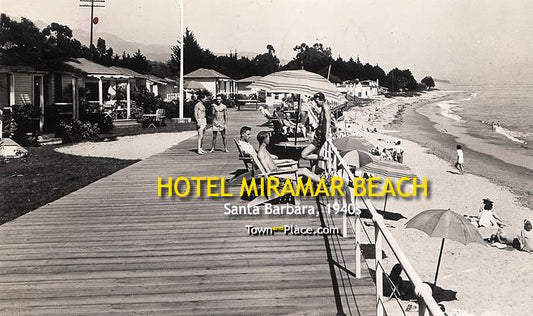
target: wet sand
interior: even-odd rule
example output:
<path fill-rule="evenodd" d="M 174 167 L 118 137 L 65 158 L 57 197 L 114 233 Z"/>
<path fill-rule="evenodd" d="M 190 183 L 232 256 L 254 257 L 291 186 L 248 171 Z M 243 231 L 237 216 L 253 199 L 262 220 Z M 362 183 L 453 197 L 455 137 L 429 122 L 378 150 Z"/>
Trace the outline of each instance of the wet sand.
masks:
<path fill-rule="evenodd" d="M 533 170 L 513 164 L 497 158 L 491 155 L 475 150 L 462 143 L 465 157 L 465 172 L 488 178 L 492 182 L 510 188 L 517 196 L 518 201 L 523 205 L 533 210 Z M 436 155 L 440 158 L 449 162 L 453 165 L 456 158 L 456 152 L 455 148 L 458 143 L 458 137 L 442 132 L 443 126 L 436 124 L 417 111 L 425 104 L 418 104 L 412 107 L 407 107 L 402 113 L 400 118 L 387 126 L 390 129 L 400 131 L 396 135 L 415 142 L 428 149 L 428 152 Z M 506 157 L 506 153 L 501 151 L 500 155 L 504 160 Z M 457 94 L 446 97 L 452 99 L 458 97 Z"/>

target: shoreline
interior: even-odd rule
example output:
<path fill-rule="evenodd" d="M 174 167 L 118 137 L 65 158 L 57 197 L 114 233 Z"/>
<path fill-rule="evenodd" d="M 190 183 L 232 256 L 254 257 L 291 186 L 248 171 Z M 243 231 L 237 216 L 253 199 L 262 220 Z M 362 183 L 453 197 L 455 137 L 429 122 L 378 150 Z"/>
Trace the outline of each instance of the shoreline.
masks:
<path fill-rule="evenodd" d="M 479 158 L 484 164 L 477 166 L 478 170 L 474 171 L 470 165 L 478 157 L 476 153 L 466 148 L 465 155 L 468 163 L 465 176 L 454 173 L 455 149 L 456 140 L 454 136 L 443 133 L 434 127 L 434 123 L 415 110 L 425 105 L 458 97 L 462 93 L 455 91 L 440 91 L 442 92 L 424 94 L 416 100 L 402 98 L 393 102 L 387 101 L 385 105 L 379 100 L 367 107 L 353 110 L 355 114 L 365 125 L 372 126 L 368 114 L 379 112 L 381 116 L 375 125 L 378 129 L 378 133 L 362 132 L 363 137 L 388 140 L 387 146 L 397 140 L 402 140 L 402 146 L 405 150 L 404 161 L 419 177 L 427 177 L 431 184 L 430 194 L 427 198 L 411 199 L 388 198 L 387 211 L 401 215 L 399 220 L 387 219 L 391 231 L 420 277 L 424 280 L 433 282 L 441 239 L 428 237 L 425 233 L 412 229 L 405 229 L 405 222 L 423 210 L 434 209 L 450 209 L 462 215 L 477 215 L 483 198 L 490 198 L 495 201 L 495 212 L 508 224 L 503 230 L 512 234 L 518 233 L 522 227 L 524 218 L 532 218 L 533 214 L 531 210 L 521 205 L 515 191 L 498 181 L 492 181 L 482 169 L 487 168 L 495 175 L 517 172 L 516 166 L 500 170 L 491 164 L 498 163 L 493 156 L 480 154 Z M 530 267 L 525 263 L 533 259 L 533 254 L 520 251 L 473 244 L 463 245 L 453 241 L 446 241 L 437 285 L 451 295 L 441 302 L 449 315 L 516 315 L 523 314 L 529 309 L 528 302 L 533 296 L 533 291 L 528 286 L 533 280 Z M 384 270 L 389 271 L 396 262 L 387 258 Z M 382 208 L 383 199 L 371 199 L 377 208 Z M 376 110 L 379 106 L 387 109 Z M 519 287 L 526 290 L 516 291 Z"/>
<path fill-rule="evenodd" d="M 418 110 L 428 105 L 443 101 L 454 100 L 461 96 L 460 92 L 426 102 L 417 104 L 413 107 L 409 107 L 400 114 L 399 118 L 384 126 L 388 128 L 398 131 L 402 138 L 412 141 L 428 149 L 428 152 L 452 164 L 455 160 L 455 145 L 459 143 L 457 137 L 446 132 L 444 127 L 440 126 L 425 115 L 421 114 Z M 512 191 L 516 196 L 516 200 L 523 206 L 528 208 L 533 211 L 533 184 L 529 183 L 531 178 L 533 178 L 533 170 L 507 162 L 492 155 L 473 149 L 467 145 L 462 144 L 466 159 L 465 170 L 468 173 L 483 177 L 495 184 L 503 186 Z"/>

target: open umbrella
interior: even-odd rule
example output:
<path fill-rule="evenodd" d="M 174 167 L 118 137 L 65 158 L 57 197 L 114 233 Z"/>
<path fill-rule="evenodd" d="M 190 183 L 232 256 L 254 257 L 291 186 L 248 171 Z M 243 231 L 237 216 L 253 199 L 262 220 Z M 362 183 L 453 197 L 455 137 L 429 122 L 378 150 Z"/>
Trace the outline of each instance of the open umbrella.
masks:
<path fill-rule="evenodd" d="M 403 177 L 413 178 L 417 177 L 415 173 L 406 165 L 394 161 L 382 160 L 375 160 L 367 164 L 361 166 L 361 170 L 381 177 L 388 178 L 399 179 Z M 385 211 L 388 197 L 388 192 L 385 196 L 383 211 Z"/>
<path fill-rule="evenodd" d="M 317 92 L 322 92 L 327 99 L 341 103 L 343 102 L 343 96 L 338 91 L 335 85 L 327 80 L 327 79 L 318 74 L 303 70 L 288 70 L 286 71 L 279 71 L 263 77 L 259 79 L 250 85 L 250 89 L 265 90 L 272 92 L 288 93 L 303 94 L 312 96 Z"/>
<path fill-rule="evenodd" d="M 406 228 L 412 228 L 420 230 L 432 237 L 438 237 L 442 238 L 441 246 L 435 278 L 434 285 L 436 285 L 438 276 L 445 239 L 450 239 L 461 243 L 465 245 L 469 243 L 479 243 L 485 245 L 485 243 L 478 231 L 476 227 L 471 224 L 466 218 L 459 214 L 448 209 L 432 209 L 421 212 L 415 216 L 406 223 Z"/>
<path fill-rule="evenodd" d="M 184 87 L 185 89 L 196 90 L 200 90 L 205 89 L 205 86 L 199 82 L 190 80 L 191 81 L 187 81 L 184 83 Z"/>
<path fill-rule="evenodd" d="M 369 153 L 361 150 L 352 150 L 350 151 L 345 151 L 340 153 L 341 155 L 348 165 L 354 166 L 358 168 L 362 165 L 365 165 L 370 163 L 374 161 L 374 160 L 373 156 Z"/>
<path fill-rule="evenodd" d="M 364 138 L 352 136 L 345 137 L 339 138 L 333 141 L 334 146 L 335 145 L 339 152 L 355 150 L 370 151 L 374 146 L 366 140 Z"/>
<path fill-rule="evenodd" d="M 270 92 L 291 93 L 311 96 L 318 92 L 322 92 L 327 99 L 340 103 L 344 103 L 344 97 L 338 91 L 335 85 L 325 78 L 318 74 L 303 70 L 288 70 L 286 71 L 279 71 L 263 77 L 250 85 L 250 89 L 261 90 L 265 90 Z M 298 124 L 301 104 L 301 96 L 298 103 L 298 108 L 296 118 L 296 124 Z"/>

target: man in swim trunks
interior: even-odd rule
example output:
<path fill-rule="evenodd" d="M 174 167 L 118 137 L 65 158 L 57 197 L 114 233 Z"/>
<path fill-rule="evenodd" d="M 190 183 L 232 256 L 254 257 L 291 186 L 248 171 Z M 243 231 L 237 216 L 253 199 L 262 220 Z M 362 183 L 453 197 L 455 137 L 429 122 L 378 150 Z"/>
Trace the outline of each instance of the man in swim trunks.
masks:
<path fill-rule="evenodd" d="M 198 139 L 197 144 L 197 153 L 201 155 L 207 153 L 202 149 L 202 145 L 205 129 L 207 125 L 206 114 L 206 108 L 205 106 L 208 100 L 207 95 L 203 95 L 199 97 L 199 102 L 195 104 L 194 109 L 194 114 L 197 124 Z"/>
<path fill-rule="evenodd" d="M 318 160 L 319 158 L 317 153 L 321 148 L 325 142 L 327 137 L 332 137 L 330 136 L 331 128 L 331 114 L 329 105 L 326 103 L 324 94 L 321 92 L 317 92 L 313 97 L 313 99 L 317 105 L 321 110 L 320 116 L 318 122 L 318 126 L 315 132 L 314 137 L 311 144 L 304 148 L 301 155 L 301 159 L 312 160 Z"/>

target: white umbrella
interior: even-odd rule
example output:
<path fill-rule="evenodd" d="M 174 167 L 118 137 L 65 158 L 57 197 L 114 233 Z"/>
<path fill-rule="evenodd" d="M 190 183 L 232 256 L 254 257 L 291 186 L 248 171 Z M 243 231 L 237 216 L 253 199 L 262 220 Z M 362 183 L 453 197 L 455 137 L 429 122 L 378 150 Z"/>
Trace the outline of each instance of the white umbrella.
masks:
<path fill-rule="evenodd" d="M 322 92 L 327 99 L 340 103 L 344 102 L 344 97 L 338 91 L 335 85 L 325 78 L 318 74 L 303 70 L 288 70 L 286 71 L 279 71 L 263 77 L 251 84 L 249 88 L 259 90 L 266 90 L 272 92 L 291 93 L 311 96 L 318 92 Z M 299 98 L 296 124 L 299 124 L 299 118 L 301 102 L 301 97 Z"/>
<path fill-rule="evenodd" d="M 285 71 L 279 71 L 263 77 L 259 79 L 250 85 L 250 89 L 264 90 L 272 92 L 289 93 L 302 94 L 311 96 L 318 92 L 324 93 L 325 97 L 330 100 L 341 103 L 344 103 L 344 97 L 338 91 L 335 85 L 320 75 L 304 70 L 289 70 Z"/>

